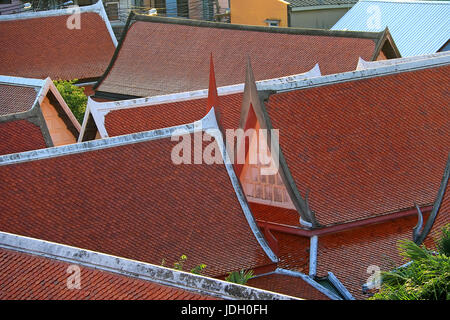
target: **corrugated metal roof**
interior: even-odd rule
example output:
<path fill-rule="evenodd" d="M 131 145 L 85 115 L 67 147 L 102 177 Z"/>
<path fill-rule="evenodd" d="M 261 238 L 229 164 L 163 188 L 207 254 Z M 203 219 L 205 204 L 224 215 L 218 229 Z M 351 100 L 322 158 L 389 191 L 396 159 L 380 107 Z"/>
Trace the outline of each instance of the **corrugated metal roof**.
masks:
<path fill-rule="evenodd" d="M 354 4 L 358 1 L 356 0 L 284 0 L 290 3 L 292 7 L 308 7 L 313 6 L 332 5 L 343 5 Z"/>
<path fill-rule="evenodd" d="M 331 29 L 336 30 L 367 31 L 375 32 L 381 31 L 388 27 L 397 46 L 402 56 L 410 56 L 434 53 L 440 49 L 446 44 L 450 37 L 450 1 L 406 1 L 384 0 L 361 0 L 352 7 Z"/>

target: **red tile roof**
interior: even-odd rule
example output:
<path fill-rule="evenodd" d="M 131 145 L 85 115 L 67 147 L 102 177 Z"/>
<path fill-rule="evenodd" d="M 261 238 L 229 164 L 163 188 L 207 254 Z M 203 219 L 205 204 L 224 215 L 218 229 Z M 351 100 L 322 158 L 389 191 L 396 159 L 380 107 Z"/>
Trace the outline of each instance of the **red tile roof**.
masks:
<path fill-rule="evenodd" d="M 278 267 L 285 269 L 298 271 L 304 273 L 308 273 L 309 269 L 309 253 L 310 239 L 307 237 L 303 237 L 295 235 L 286 234 L 281 232 L 271 231 L 273 235 L 278 242 L 278 246 L 279 250 L 278 255 L 280 261 L 277 263 Z"/>
<path fill-rule="evenodd" d="M 290 171 L 301 194 L 310 189 L 310 204 L 320 224 L 327 225 L 362 219 L 413 207 L 414 201 L 423 206 L 432 203 L 439 187 L 446 158 L 450 150 L 450 110 L 448 106 L 450 65 L 414 71 L 405 72 L 320 86 L 271 95 L 266 106 L 274 128 L 280 130 L 280 145 Z"/>
<path fill-rule="evenodd" d="M 318 62 L 323 74 L 331 74 L 355 69 L 359 57 L 371 61 L 376 53 L 377 44 L 382 40 L 382 34 L 364 34 L 343 32 L 339 35 L 335 32 L 312 30 L 273 28 L 255 27 L 155 17 L 136 16 L 117 50 L 117 58 L 112 60 L 110 68 L 105 74 L 97 90 L 96 96 L 101 92 L 118 95 L 143 97 L 208 88 L 208 78 L 204 77 L 209 71 L 209 54 L 213 54 L 216 67 L 215 72 L 218 86 L 241 83 L 244 78 L 246 60 L 249 55 L 253 63 L 256 80 L 275 78 L 308 71 Z"/>
<path fill-rule="evenodd" d="M 265 221 L 292 226 L 301 227 L 299 220 L 300 216 L 297 210 L 293 209 L 284 208 L 267 205 L 255 203 L 248 203 L 256 220 Z"/>
<path fill-rule="evenodd" d="M 171 160 L 171 150 L 178 142 L 165 138 L 155 140 L 135 143 L 31 161 L 0 166 L 0 193 L 6 201 L 0 201 L 0 230 L 7 232 L 74 246 L 155 264 L 161 264 L 163 258 L 169 266 L 183 255 L 187 255 L 186 271 L 198 264 L 206 264 L 205 275 L 221 276 L 230 271 L 274 265 L 256 238 L 243 211 L 224 165 L 174 165 Z M 99 147 L 109 140 L 100 140 Z M 89 142 L 85 147 L 92 146 L 96 142 Z"/>
<path fill-rule="evenodd" d="M 34 101 L 35 101 L 37 96 L 37 92 L 35 88 L 30 87 L 18 86 L 12 85 L 0 84 L 0 116 L 23 112 L 30 110 L 33 106 Z"/>
<path fill-rule="evenodd" d="M 114 136 L 145 131 L 180 125 L 193 122 L 202 119 L 207 113 L 206 107 L 207 98 L 196 99 L 157 105 L 146 106 L 114 110 L 109 112 L 105 117 L 105 127 L 109 136 Z M 242 100 L 242 93 L 238 93 L 219 96 L 219 102 L 223 110 L 222 117 L 224 128 L 235 129 L 239 126 L 240 111 Z"/>
<path fill-rule="evenodd" d="M 68 29 L 66 24 L 70 15 L 50 16 L 43 17 L 23 18 L 12 20 L 0 20 L 0 42 L 2 46 L 0 53 L 0 74 L 6 75 L 44 79 L 48 76 L 55 80 L 60 79 L 68 80 L 77 79 L 88 79 L 100 77 L 106 69 L 115 49 L 113 41 L 104 21 L 99 14 L 92 12 L 83 12 L 80 17 L 81 29 Z"/>
<path fill-rule="evenodd" d="M 44 148 L 48 147 L 47 146 L 41 131 L 40 127 L 26 120 L 16 120 L 18 121 L 0 122 L 0 155 L 8 154 L 27 151 Z"/>
<path fill-rule="evenodd" d="M 318 276 L 325 276 L 329 272 L 334 273 L 337 277 L 356 299 L 364 299 L 368 297 L 362 293 L 362 287 L 369 279 L 373 274 L 367 272 L 369 266 L 375 266 L 379 267 L 381 271 L 391 270 L 407 262 L 399 253 L 398 248 L 398 240 L 412 240 L 412 229 L 416 225 L 418 220 L 416 216 L 398 219 L 384 223 L 351 230 L 330 235 L 320 236 L 318 241 L 317 272 Z"/>
<path fill-rule="evenodd" d="M 120 300 L 184 300 L 215 299 L 212 297 L 198 294 L 185 290 L 131 277 L 91 268 L 80 266 L 80 289 L 67 289 L 67 281 L 70 275 L 67 271 L 70 264 L 52 259 L 0 248 L 0 299 L 5 300 Z"/>
<path fill-rule="evenodd" d="M 277 292 L 292 296 L 310 300 L 330 300 L 330 298 L 318 290 L 301 278 L 288 275 L 275 273 L 270 274 L 250 279 L 247 283 L 247 285 L 258 288 L 275 292 Z"/>

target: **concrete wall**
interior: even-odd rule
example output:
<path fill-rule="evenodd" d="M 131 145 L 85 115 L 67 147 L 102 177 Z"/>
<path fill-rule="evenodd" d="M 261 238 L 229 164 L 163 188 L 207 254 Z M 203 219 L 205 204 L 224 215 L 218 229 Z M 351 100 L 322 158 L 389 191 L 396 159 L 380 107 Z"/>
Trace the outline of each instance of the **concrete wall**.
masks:
<path fill-rule="evenodd" d="M 231 23 L 238 24 L 253 25 L 266 26 L 269 24 L 264 20 L 280 20 L 280 27 L 288 27 L 288 11 L 287 9 L 288 3 L 282 0 L 230 0 Z"/>
<path fill-rule="evenodd" d="M 346 13 L 350 10 L 350 7 L 346 8 L 331 8 L 323 9 L 307 10 L 297 11 L 293 7 L 291 14 L 291 27 L 308 28 L 329 29 L 334 26 L 337 21 Z"/>

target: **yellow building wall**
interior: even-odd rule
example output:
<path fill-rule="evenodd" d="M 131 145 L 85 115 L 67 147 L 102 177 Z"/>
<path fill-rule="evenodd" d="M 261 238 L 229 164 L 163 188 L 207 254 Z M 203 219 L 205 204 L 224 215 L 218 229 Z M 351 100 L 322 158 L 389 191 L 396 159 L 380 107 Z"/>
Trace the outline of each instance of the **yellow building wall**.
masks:
<path fill-rule="evenodd" d="M 47 97 L 45 97 L 41 104 L 41 109 L 51 137 L 53 142 L 54 146 L 57 146 L 69 144 L 76 143 L 76 139 L 71 132 L 67 127 L 63 120 L 59 117 L 58 113 Z"/>
<path fill-rule="evenodd" d="M 288 3 L 281 0 L 230 0 L 231 23 L 238 24 L 268 26 L 267 22 L 264 20 L 280 20 L 279 27 L 288 27 L 288 11 L 287 9 Z"/>

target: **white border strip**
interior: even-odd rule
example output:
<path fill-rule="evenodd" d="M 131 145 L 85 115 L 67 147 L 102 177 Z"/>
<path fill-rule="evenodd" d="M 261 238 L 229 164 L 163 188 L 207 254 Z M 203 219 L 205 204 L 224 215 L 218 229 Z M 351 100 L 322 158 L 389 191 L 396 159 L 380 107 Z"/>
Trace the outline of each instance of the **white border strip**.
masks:
<path fill-rule="evenodd" d="M 318 237 L 319 236 L 315 235 L 310 238 L 310 247 L 309 266 L 309 276 L 312 277 L 316 276 L 317 272 L 317 259 L 318 241 Z"/>
<path fill-rule="evenodd" d="M 392 65 L 382 66 L 370 69 L 356 70 L 343 73 L 333 74 L 299 81 L 297 87 L 286 90 L 278 90 L 277 93 L 310 88 L 319 86 L 328 85 L 350 81 L 354 81 L 363 79 L 412 71 L 443 66 L 450 64 L 450 55 L 444 55 L 438 57 L 402 63 L 398 62 Z"/>
<path fill-rule="evenodd" d="M 417 56 L 400 58 L 384 60 L 374 61 L 366 61 L 360 57 L 358 63 L 356 70 L 371 69 L 383 66 L 388 66 L 395 65 L 401 63 L 405 63 L 419 61 L 429 59 L 437 58 L 450 55 L 450 51 L 445 51 L 443 52 L 436 53 L 425 55 L 421 55 Z"/>
<path fill-rule="evenodd" d="M 12 234 L 4 232 L 0 232 L 0 248 L 7 249 L 73 264 L 82 265 L 87 267 L 148 281 L 205 295 L 234 300 L 238 299 L 251 300 L 300 300 L 299 298 L 241 285 L 220 280 L 203 276 L 124 258 L 51 242 Z"/>
<path fill-rule="evenodd" d="M 107 102 L 97 102 L 89 98 L 81 132 L 78 141 L 81 142 L 83 138 L 85 129 L 89 115 L 92 114 L 101 138 L 107 138 L 108 134 L 105 125 L 105 117 L 110 111 L 123 109 L 143 107 L 200 99 L 208 97 L 208 88 L 202 90 L 198 90 L 165 95 L 126 100 Z M 264 80 L 256 82 L 258 90 L 275 90 L 295 88 L 298 81 L 309 78 L 317 77 L 321 76 L 320 68 L 317 63 L 311 70 L 305 73 L 278 78 Z M 244 83 L 234 85 L 219 87 L 217 90 L 219 96 L 229 95 L 244 92 Z"/>
<path fill-rule="evenodd" d="M 0 83 L 2 84 L 19 86 L 38 87 L 40 87 L 39 88 L 44 86 L 46 80 L 32 78 L 16 77 L 12 76 L 0 75 Z"/>
<path fill-rule="evenodd" d="M 4 155 L 0 156 L 0 166 L 5 165 L 9 165 L 31 161 L 44 159 L 91 151 L 121 146 L 136 143 L 171 137 L 172 133 L 176 130 L 183 130 L 189 133 L 193 133 L 199 130 L 214 129 L 208 126 L 208 118 L 212 116 L 208 113 L 203 119 L 193 123 L 143 132 L 136 133 L 98 140 L 94 140 L 85 142 L 66 145 L 18 153 Z M 205 121 L 204 125 L 202 126 L 203 121 Z"/>

